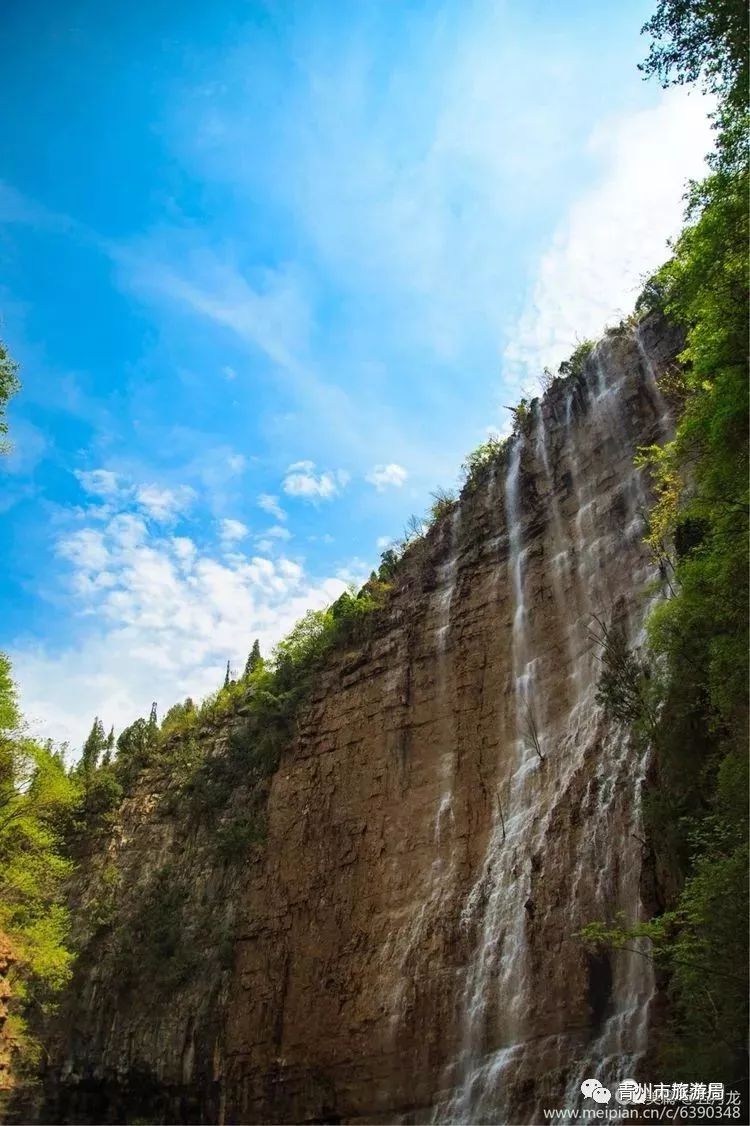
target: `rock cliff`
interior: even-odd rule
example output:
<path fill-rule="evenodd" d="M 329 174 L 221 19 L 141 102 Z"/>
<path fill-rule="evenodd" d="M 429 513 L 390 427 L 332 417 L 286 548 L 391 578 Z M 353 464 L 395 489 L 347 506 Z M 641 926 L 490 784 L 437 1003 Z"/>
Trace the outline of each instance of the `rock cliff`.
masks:
<path fill-rule="evenodd" d="M 534 1122 L 543 1106 L 563 1106 L 586 1074 L 612 1076 L 632 1071 L 647 1051 L 654 987 L 648 961 L 636 953 L 594 958 L 574 936 L 589 920 L 644 917 L 653 905 L 654 878 L 638 812 L 649 764 L 596 706 L 597 652 L 590 635 L 594 615 L 638 641 L 650 600 L 659 597 L 659 581 L 642 542 L 648 485 L 632 464 L 636 448 L 665 439 L 671 420 L 655 379 L 679 349 L 674 333 L 655 321 L 605 336 L 578 373 L 552 386 L 506 449 L 404 561 L 392 596 L 366 644 L 337 653 L 321 670 L 276 772 L 262 787 L 266 841 L 240 865 L 217 859 L 209 828 L 179 817 L 159 799 L 159 778 L 145 778 L 123 809 L 108 842 L 84 863 L 78 897 L 116 913 L 158 871 L 183 935 L 166 935 L 167 979 L 140 963 L 136 933 L 131 958 L 105 956 L 95 935 L 81 935 L 85 950 L 52 1040 L 46 1121 L 381 1122 Z M 202 735 L 219 755 L 238 718 Z M 232 801 L 259 801 L 258 784 L 249 784 Z M 144 909 L 142 926 L 160 926 L 157 916 Z"/>

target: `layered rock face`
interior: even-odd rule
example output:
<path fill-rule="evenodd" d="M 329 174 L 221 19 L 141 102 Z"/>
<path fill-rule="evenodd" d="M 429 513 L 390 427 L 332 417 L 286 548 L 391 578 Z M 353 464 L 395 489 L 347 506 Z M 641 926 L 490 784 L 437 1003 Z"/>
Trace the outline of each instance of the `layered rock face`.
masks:
<path fill-rule="evenodd" d="M 107 997 L 106 967 L 98 971 L 96 990 L 81 980 L 56 1049 L 52 1113 L 75 1122 L 92 1115 L 76 1091 L 106 1074 L 119 1090 L 143 1071 L 169 1099 L 153 1102 L 168 1119 L 243 1122 L 535 1122 L 544 1108 L 576 1103 L 581 1078 L 630 1074 L 647 1049 L 653 985 L 648 960 L 635 953 L 593 958 L 575 936 L 586 922 L 623 915 L 631 922 L 649 913 L 649 872 L 638 811 L 648 764 L 624 734 L 606 723 L 596 702 L 597 648 L 590 635 L 597 618 L 637 643 L 660 582 L 642 542 L 648 485 L 632 463 L 637 447 L 665 440 L 671 422 L 655 378 L 675 356 L 679 343 L 667 328 L 648 322 L 600 341 L 580 375 L 553 385 L 506 450 L 406 560 L 394 594 L 367 645 L 340 654 L 325 665 L 269 789 L 266 849 L 229 881 L 220 871 L 200 873 L 198 881 L 217 911 L 230 898 L 234 957 L 201 1000 L 201 971 L 150 1024 L 147 996 L 120 1008 Z M 132 859 L 153 832 L 163 855 L 172 846 L 152 825 L 119 850 Z M 101 1097 L 95 1121 L 128 1114 Z M 108 1019 L 92 1019 L 98 1003 Z"/>

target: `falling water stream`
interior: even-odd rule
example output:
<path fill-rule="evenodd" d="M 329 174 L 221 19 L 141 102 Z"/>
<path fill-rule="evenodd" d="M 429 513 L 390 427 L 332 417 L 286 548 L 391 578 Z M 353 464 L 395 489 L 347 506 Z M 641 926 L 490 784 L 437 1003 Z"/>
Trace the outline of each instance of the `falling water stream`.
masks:
<path fill-rule="evenodd" d="M 447 691 L 451 613 L 458 577 L 461 509 L 457 504 L 450 514 L 448 528 L 447 558 L 438 568 L 431 610 L 434 621 L 434 640 L 436 663 L 436 701 L 438 707 L 444 709 L 442 729 L 448 736 L 439 758 L 439 794 L 433 822 L 433 836 L 434 852 L 426 890 L 418 909 L 412 916 L 406 929 L 399 934 L 396 948 L 401 970 L 393 1012 L 393 1031 L 397 1029 L 405 1004 L 411 976 L 410 968 L 413 957 L 419 952 L 425 933 L 430 926 L 447 888 L 452 885 L 456 872 L 456 855 L 453 846 L 452 831 L 454 824 L 454 791 L 456 764 L 456 738 L 450 698 Z"/>
<path fill-rule="evenodd" d="M 612 958 L 610 995 L 606 1010 L 587 1038 L 563 1027 L 539 1040 L 529 1016 L 541 1007 L 531 951 L 531 930 L 550 921 L 538 915 L 534 897 L 539 862 L 555 840 L 554 819 L 574 793 L 583 792 L 581 807 L 589 810 L 567 887 L 569 917 L 581 921 L 622 911 L 631 922 L 645 917 L 640 894 L 642 860 L 640 798 L 648 760 L 621 731 L 608 727 L 595 700 L 598 667 L 588 633 L 593 613 L 611 615 L 620 593 L 613 587 L 609 564 L 619 551 L 630 550 L 642 569 L 630 579 L 643 589 L 652 572 L 637 547 L 643 535 L 642 512 L 649 499 L 640 472 L 633 466 L 634 434 L 623 389 L 625 375 L 612 372 L 610 358 L 600 346 L 591 355 L 582 384 L 569 388 L 562 424 L 557 424 L 556 456 L 564 460 L 569 492 L 567 519 L 563 512 L 550 463 L 550 436 L 543 406 L 533 414 L 534 433 L 516 436 L 510 448 L 504 486 L 507 550 L 506 575 L 511 602 L 511 616 L 507 721 L 513 737 L 504 741 L 497 764 L 495 809 L 484 858 L 464 900 L 459 925 L 476 939 L 460 985 L 458 1051 L 445 1073 L 445 1089 L 432 1110 L 434 1122 L 474 1123 L 518 1121 L 518 1091 L 525 1077 L 539 1073 L 538 1059 L 563 1078 L 569 1106 L 579 1105 L 581 1080 L 590 1076 L 612 1081 L 630 1074 L 645 1050 L 654 982 L 649 962 L 636 951 Z M 545 559 L 557 618 L 564 624 L 565 656 L 557 678 L 568 676 L 573 686 L 562 714 L 551 721 L 537 686 L 551 672 L 527 582 L 528 476 L 543 482 L 547 515 Z M 661 439 L 669 430 L 668 414 L 658 390 L 654 368 L 636 331 L 634 338 Z M 646 605 L 632 599 L 621 623 L 632 645 L 641 642 Z M 615 526 L 602 517 L 599 483 L 609 474 L 609 460 L 621 476 L 608 487 L 620 514 Z M 541 1119 L 542 1093 L 535 1098 L 532 1121 Z M 450 608 L 453 587 L 446 581 L 443 596 Z M 626 826 L 621 834 L 612 831 L 615 823 Z"/>

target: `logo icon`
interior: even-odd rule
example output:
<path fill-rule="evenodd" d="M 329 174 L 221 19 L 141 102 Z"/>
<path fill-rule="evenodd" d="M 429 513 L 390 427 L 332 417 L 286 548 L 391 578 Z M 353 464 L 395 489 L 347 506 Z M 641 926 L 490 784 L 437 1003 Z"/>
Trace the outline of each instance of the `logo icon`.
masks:
<path fill-rule="evenodd" d="M 596 1102 L 602 1104 L 608 1103 L 611 1098 L 611 1093 L 609 1089 L 603 1086 L 599 1080 L 595 1078 L 590 1078 L 583 1081 L 581 1085 L 581 1091 L 584 1096 L 592 1098 Z"/>

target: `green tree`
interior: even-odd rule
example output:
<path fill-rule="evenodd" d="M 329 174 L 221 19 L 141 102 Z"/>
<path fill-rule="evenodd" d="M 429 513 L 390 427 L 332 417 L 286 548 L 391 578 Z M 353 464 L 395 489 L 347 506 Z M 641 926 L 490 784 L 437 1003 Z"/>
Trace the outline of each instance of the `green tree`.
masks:
<path fill-rule="evenodd" d="M 8 452 L 9 447 L 4 438 L 8 430 L 8 426 L 5 413 L 8 400 L 18 391 L 20 385 L 17 375 L 18 365 L 10 356 L 4 344 L 0 341 L 0 454 Z"/>
<path fill-rule="evenodd" d="M 98 766 L 100 757 L 107 745 L 107 739 L 101 719 L 95 717 L 91 730 L 83 746 L 81 757 L 81 765 L 83 772 L 87 774 L 93 772 Z"/>
<path fill-rule="evenodd" d="M 262 664 L 263 659 L 261 654 L 259 640 L 256 639 L 253 644 L 247 660 L 244 672 L 244 678 L 248 679 L 258 666 Z"/>
<path fill-rule="evenodd" d="M 182 702 L 176 704 L 167 710 L 161 725 L 161 732 L 165 735 L 171 731 L 187 728 L 195 720 L 197 713 L 192 698 L 188 697 Z"/>
<path fill-rule="evenodd" d="M 563 378 L 571 376 L 577 378 L 582 374 L 586 363 L 594 349 L 594 341 L 590 340 L 584 340 L 579 343 L 569 358 L 560 364 L 558 370 L 558 375 Z"/>
<path fill-rule="evenodd" d="M 747 98 L 750 45 L 748 33 L 748 8 L 744 0 L 659 0 L 655 13 L 642 29 L 651 39 L 648 57 L 640 67 L 647 76 L 656 76 L 664 86 L 699 82 L 735 110 L 744 112 Z"/>
<path fill-rule="evenodd" d="M 715 150 L 708 158 L 714 170 L 736 169 L 747 161 L 748 93 L 748 62 L 750 47 L 748 8 L 744 0 L 659 0 L 655 14 L 641 29 L 652 38 L 648 56 L 641 68 L 647 76 L 656 76 L 663 85 L 695 83 L 718 97 L 718 108 L 713 117 L 718 139 Z"/>
<path fill-rule="evenodd" d="M 63 850 L 63 831 L 78 794 L 77 782 L 66 773 L 62 755 L 25 736 L 8 659 L 0 653 L 0 930 L 9 938 L 15 961 L 11 1011 L 12 1035 L 16 1050 L 15 1065 L 33 1062 L 35 1045 L 25 1026 L 30 1014 L 48 1009 L 70 974 L 71 955 L 68 945 L 69 918 L 64 903 L 63 889 L 72 867 Z"/>
<path fill-rule="evenodd" d="M 125 791 L 130 790 L 141 773 L 154 762 L 159 744 L 159 732 L 156 720 L 155 706 L 153 704 L 148 722 L 141 717 L 122 731 L 117 740 L 117 755 L 114 766 L 116 779 Z"/>
<path fill-rule="evenodd" d="M 102 766 L 107 767 L 110 765 L 115 745 L 115 738 L 114 727 L 112 725 L 105 741 L 101 764 Z"/>
<path fill-rule="evenodd" d="M 745 138 L 748 40 L 746 6 L 733 0 L 662 0 L 645 30 L 655 37 L 644 69 L 666 84 L 698 81 L 718 96 L 717 141 L 709 178 L 691 188 L 687 225 L 673 247 L 673 256 L 647 285 L 639 307 L 659 310 L 686 330 L 678 384 L 682 408 L 673 442 L 643 451 L 641 461 L 652 469 L 658 500 L 650 515 L 648 541 L 668 575 L 672 596 L 657 607 L 648 623 L 648 653 L 629 654 L 618 637 L 604 645 L 599 698 L 612 715 L 629 724 L 637 737 L 648 740 L 655 754 L 655 779 L 645 799 L 646 829 L 658 871 L 666 873 L 667 910 L 644 930 L 666 975 L 672 1018 L 662 1046 L 665 1071 L 675 1080 L 706 1072 L 737 1087 L 747 1082 L 748 759 L 748 380 L 748 170 Z M 598 939 L 627 943 L 637 931 L 604 929 Z"/>

